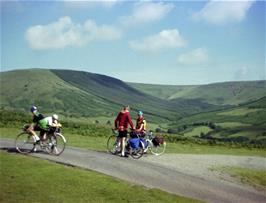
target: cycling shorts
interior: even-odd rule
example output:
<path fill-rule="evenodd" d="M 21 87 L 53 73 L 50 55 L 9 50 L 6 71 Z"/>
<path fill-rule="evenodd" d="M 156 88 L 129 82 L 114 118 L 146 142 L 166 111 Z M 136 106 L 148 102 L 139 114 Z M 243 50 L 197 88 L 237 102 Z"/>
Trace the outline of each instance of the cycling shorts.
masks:
<path fill-rule="evenodd" d="M 119 131 L 119 133 L 118 137 L 127 137 L 127 131 L 126 130 L 124 131 Z"/>

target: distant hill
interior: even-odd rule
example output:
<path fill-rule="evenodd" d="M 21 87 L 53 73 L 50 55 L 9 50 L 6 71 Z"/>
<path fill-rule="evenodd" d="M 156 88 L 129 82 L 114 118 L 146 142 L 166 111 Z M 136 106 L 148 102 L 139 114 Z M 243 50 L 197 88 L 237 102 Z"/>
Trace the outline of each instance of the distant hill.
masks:
<path fill-rule="evenodd" d="M 231 142 L 232 141 L 250 143 L 266 146 L 266 97 L 264 97 L 255 101 L 246 103 L 229 109 L 197 114 L 180 119 L 173 122 L 169 126 L 172 131 L 185 136 L 189 136 L 202 137 L 208 139 L 214 139 Z"/>
<path fill-rule="evenodd" d="M 27 111 L 32 104 L 39 106 L 42 111 L 47 112 L 55 112 L 70 117 L 95 117 L 99 116 L 114 117 L 121 108 L 122 105 L 129 104 L 132 110 L 132 114 L 135 118 L 137 109 L 143 110 L 148 119 L 159 122 L 167 122 L 195 113 L 219 108 L 218 106 L 206 104 L 195 99 L 189 100 L 180 99 L 179 101 L 169 101 L 146 94 L 117 79 L 107 76 L 80 71 L 62 70 L 26 69 L 28 70 L 18 70 L 5 72 L 1 72 L 0 77 L 1 87 L 0 91 L 1 99 L 0 107 L 3 109 L 14 109 Z"/>
<path fill-rule="evenodd" d="M 82 116 L 95 115 L 111 109 L 108 102 L 91 94 L 73 86 L 63 80 L 62 80 L 49 70 L 33 69 L 29 70 L 25 70 L 13 71 L 1 73 L 1 108 L 10 108 L 28 111 L 30 106 L 34 104 L 39 106 L 43 111 L 54 112 L 58 112 L 67 115 Z M 104 108 L 100 111 L 103 106 Z"/>
<path fill-rule="evenodd" d="M 197 99 L 205 103 L 217 105 L 237 105 L 248 102 L 253 101 L 266 96 L 266 80 L 262 81 L 254 81 L 232 82 L 216 83 L 212 84 L 204 85 L 179 86 L 171 85 L 152 85 L 148 84 L 128 83 L 128 84 L 142 92 L 164 99 L 171 100 L 180 99 L 178 98 L 187 99 Z"/>

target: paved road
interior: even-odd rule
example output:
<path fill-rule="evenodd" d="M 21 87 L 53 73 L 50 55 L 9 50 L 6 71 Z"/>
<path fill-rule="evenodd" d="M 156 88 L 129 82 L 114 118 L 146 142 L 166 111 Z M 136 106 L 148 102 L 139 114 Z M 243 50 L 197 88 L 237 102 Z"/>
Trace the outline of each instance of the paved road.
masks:
<path fill-rule="evenodd" d="M 48 155 L 41 151 L 30 154 L 33 156 L 49 160 L 56 162 L 84 168 L 97 171 L 114 177 L 151 188 L 158 188 L 165 191 L 179 195 L 190 197 L 209 202 L 217 202 L 222 203 L 237 202 L 241 203 L 266 202 L 266 194 L 262 191 L 257 191 L 253 188 L 240 185 L 231 181 L 222 180 L 218 178 L 198 175 L 197 173 L 192 173 L 184 167 L 174 167 L 175 158 L 170 155 L 164 155 L 161 157 L 156 157 L 151 155 L 143 157 L 139 160 L 135 160 L 131 158 L 124 158 L 112 155 L 105 152 L 99 152 L 71 147 L 67 147 L 65 151 L 59 157 Z M 5 139 L 0 139 L 0 147 L 14 153 L 14 145 L 13 141 Z M 186 155 L 178 155 L 179 158 L 185 156 L 188 163 L 196 160 L 187 158 Z M 261 164 L 261 161 L 265 163 L 266 158 L 258 158 Z M 204 158 L 199 158 L 202 159 L 202 165 L 204 165 Z M 250 160 L 253 157 L 246 157 Z M 196 167 L 194 171 L 198 171 Z M 158 162 L 153 160 L 158 159 Z M 165 160 L 169 163 L 168 165 Z"/>

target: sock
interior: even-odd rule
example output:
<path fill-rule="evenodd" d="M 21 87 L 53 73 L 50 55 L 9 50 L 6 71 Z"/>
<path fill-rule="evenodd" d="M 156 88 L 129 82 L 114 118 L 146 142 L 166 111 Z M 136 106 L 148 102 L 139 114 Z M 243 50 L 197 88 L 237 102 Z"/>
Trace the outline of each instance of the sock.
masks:
<path fill-rule="evenodd" d="M 36 135 L 34 135 L 35 140 L 38 141 L 41 139 Z"/>

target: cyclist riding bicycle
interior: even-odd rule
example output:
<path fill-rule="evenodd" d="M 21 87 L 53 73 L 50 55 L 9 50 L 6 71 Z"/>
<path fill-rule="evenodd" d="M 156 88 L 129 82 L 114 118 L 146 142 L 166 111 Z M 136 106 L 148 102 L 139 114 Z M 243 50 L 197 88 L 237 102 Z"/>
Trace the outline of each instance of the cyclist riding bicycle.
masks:
<path fill-rule="evenodd" d="M 129 110 L 129 106 L 124 106 L 122 110 L 120 111 L 115 120 L 114 126 L 115 124 L 115 129 L 117 129 L 119 133 L 118 137 L 119 137 L 120 144 L 121 148 L 121 156 L 123 157 L 127 157 L 127 155 L 125 153 L 125 142 L 127 137 L 127 133 L 128 123 L 133 130 L 134 128 L 134 126 L 132 122 Z"/>

